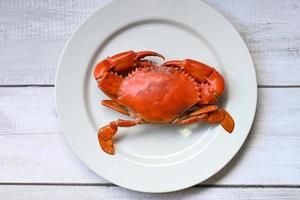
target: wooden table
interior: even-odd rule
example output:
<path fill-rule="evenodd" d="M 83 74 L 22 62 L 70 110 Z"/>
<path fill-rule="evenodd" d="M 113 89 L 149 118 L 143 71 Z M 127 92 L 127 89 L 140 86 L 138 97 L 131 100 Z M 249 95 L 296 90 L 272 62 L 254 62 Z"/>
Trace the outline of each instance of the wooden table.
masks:
<path fill-rule="evenodd" d="M 0 199 L 92 199 L 219 199 L 300 199 L 300 0 L 259 0 L 239 1 L 209 0 L 205 1 L 226 16 L 241 34 L 249 48 L 256 67 L 259 87 L 258 104 L 255 122 L 246 143 L 232 162 L 216 175 L 203 183 L 186 190 L 168 194 L 147 194 L 130 191 L 111 184 L 91 171 L 77 158 L 68 145 L 58 125 L 54 101 L 54 81 L 56 68 L 59 56 L 66 41 L 81 21 L 98 8 L 111 0 L 82 0 L 66 1 L 54 0 L 50 1 L 30 0 L 26 1 L 16 0 L 0 0 L 0 7 L 0 195 Z"/>

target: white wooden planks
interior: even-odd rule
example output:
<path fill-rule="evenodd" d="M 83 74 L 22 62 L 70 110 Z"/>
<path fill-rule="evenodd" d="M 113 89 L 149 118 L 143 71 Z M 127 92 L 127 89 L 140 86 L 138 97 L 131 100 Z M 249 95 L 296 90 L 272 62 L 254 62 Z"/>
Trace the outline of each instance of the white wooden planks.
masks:
<path fill-rule="evenodd" d="M 27 185 L 17 186 L 12 186 L 4 186 L 0 187 L 0 200 L 8 200 L 12 199 L 17 200 L 41 200 L 39 199 L 48 200 L 52 199 L 75 200 L 79 200 L 83 199 L 90 200 L 116 199 L 129 200 L 135 199 L 144 200 L 154 200 L 158 199 L 163 200 L 179 200 L 183 199 L 190 200 L 213 200 L 217 199 L 240 200 L 251 200 L 256 199 L 271 200 L 275 199 L 288 200 L 300 199 L 300 188 L 261 188 L 257 187 L 251 188 L 237 188 L 233 187 L 225 188 L 197 187 L 173 193 L 159 194 L 140 193 L 116 187 L 85 186 L 25 186 Z"/>
<path fill-rule="evenodd" d="M 300 128 L 299 122 L 300 112 L 300 88 L 260 88 L 256 119 L 250 135 L 242 149 L 232 162 L 219 173 L 204 183 L 214 187 L 194 187 L 190 189 L 169 194 L 149 194 L 133 192 L 114 186 L 92 172 L 73 153 L 63 136 L 58 125 L 54 103 L 54 89 L 50 87 L 36 87 L 0 88 L 0 200 L 15 199 L 155 199 L 300 199 L 300 160 L 299 156 Z M 0 0 L 0 85 L 53 85 L 57 62 L 62 49 L 69 36 L 83 19 L 111 0 L 41 1 L 36 0 L 20 1 Z M 249 48 L 256 67 L 259 86 L 300 86 L 300 31 L 300 0 L 261 0 L 241 1 L 203 0 L 226 16 L 241 34 Z M 55 184 L 46 187 L 38 184 Z M 89 184 L 100 184 L 94 186 Z"/>
<path fill-rule="evenodd" d="M 57 124 L 54 105 L 54 87 L 22 87 L 20 88 L 0 88 L 0 103 L 1 107 L 0 124 L 0 182 L 10 183 L 108 183 L 96 175 L 81 163 L 68 146 Z M 251 185 L 300 185 L 300 150 L 299 146 L 300 136 L 300 126 L 298 122 L 300 114 L 300 88 L 259 88 L 259 100 L 255 122 L 249 137 L 243 148 L 233 161 L 218 174 L 203 184 L 234 185 L 246 184 Z"/>
<path fill-rule="evenodd" d="M 53 84 L 57 65 L 60 54 L 69 36 L 84 19 L 98 8 L 110 2 L 112 0 L 95 0 L 87 1 L 83 0 L 75 1 L 62 1 L 58 0 L 50 1 L 42 1 L 36 0 L 20 1 L 0 0 L 0 67 L 1 71 L 0 76 L 0 84 L 6 85 L 17 84 Z"/>
<path fill-rule="evenodd" d="M 93 0 L 61 1 L 57 0 L 51 1 L 45 1 L 31 0 L 24 2 L 19 1 L 1 0 L 0 5 L 0 67 L 1 71 L 0 76 L 0 84 L 4 85 L 45 84 L 54 84 L 54 77 L 59 56 L 66 41 L 75 28 L 86 17 L 98 8 L 111 1 L 109 0 Z M 217 0 L 206 0 L 204 1 L 213 6 L 229 19 L 240 33 L 248 45 L 256 67 L 259 85 L 300 85 L 300 33 L 297 28 L 300 27 L 300 2 L 297 0 L 290 0 L 286 1 L 278 0 L 227 1 Z"/>
<path fill-rule="evenodd" d="M 249 49 L 255 65 L 258 78 L 258 83 L 261 85 L 299 85 L 300 81 L 298 72 L 300 68 L 300 33 L 298 30 L 300 26 L 300 1 L 296 0 L 289 0 L 285 1 L 279 0 L 258 0 L 244 1 L 234 0 L 229 2 L 220 0 L 204 0 L 209 4 L 223 14 L 233 24 L 243 37 Z"/>

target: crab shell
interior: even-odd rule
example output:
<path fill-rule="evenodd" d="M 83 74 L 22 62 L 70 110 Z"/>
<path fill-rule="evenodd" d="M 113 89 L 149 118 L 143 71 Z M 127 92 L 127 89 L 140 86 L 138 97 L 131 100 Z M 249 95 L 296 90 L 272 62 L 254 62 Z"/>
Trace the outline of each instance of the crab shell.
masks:
<path fill-rule="evenodd" d="M 145 68 L 139 68 L 134 71 L 125 78 L 122 83 L 118 95 L 117 102 L 122 105 L 126 106 L 131 112 L 134 115 L 141 118 L 147 122 L 156 123 L 167 123 L 173 120 L 186 110 L 197 103 L 200 98 L 199 88 L 195 80 L 185 72 L 179 69 L 156 65 L 156 66 Z"/>

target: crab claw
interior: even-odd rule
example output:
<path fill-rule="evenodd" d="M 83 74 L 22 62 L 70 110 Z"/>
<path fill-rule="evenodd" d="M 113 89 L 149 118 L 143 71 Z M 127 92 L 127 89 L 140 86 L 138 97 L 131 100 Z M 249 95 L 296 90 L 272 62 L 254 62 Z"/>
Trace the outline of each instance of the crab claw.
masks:
<path fill-rule="evenodd" d="M 234 129 L 235 125 L 234 121 L 230 114 L 227 111 L 223 110 L 225 114 L 225 118 L 224 119 L 221 123 L 222 127 L 229 133 L 232 133 Z"/>
<path fill-rule="evenodd" d="M 234 129 L 235 124 L 233 119 L 227 111 L 223 109 L 218 109 L 217 111 L 210 113 L 209 114 L 208 118 L 206 122 L 211 123 L 220 123 L 225 130 L 229 133 L 232 133 Z"/>
<path fill-rule="evenodd" d="M 118 127 L 129 127 L 144 123 L 142 119 L 140 118 L 135 119 L 137 120 L 132 121 L 128 120 L 124 120 L 120 119 L 119 120 L 110 122 L 110 124 L 103 127 L 99 129 L 98 136 L 98 140 L 101 147 L 103 151 L 109 154 L 114 154 L 115 152 L 114 150 L 113 137 L 117 132 L 118 131 Z"/>
<path fill-rule="evenodd" d="M 203 81 L 213 72 L 213 68 L 212 68 L 205 64 L 194 60 L 188 59 L 184 59 L 186 60 L 173 60 L 163 63 L 163 66 L 173 66 L 177 67 L 182 68 L 191 75 L 198 81 L 202 82 Z"/>
<path fill-rule="evenodd" d="M 96 80 L 102 78 L 102 76 L 106 73 L 104 72 L 108 72 L 112 70 L 116 72 L 118 72 L 123 71 L 135 66 L 135 64 L 143 58 L 149 56 L 157 56 L 163 59 L 165 57 L 158 53 L 151 51 L 145 51 L 135 52 L 131 50 L 132 51 L 128 51 L 117 54 L 111 57 L 108 57 L 97 64 L 94 71 L 94 76 Z"/>
<path fill-rule="evenodd" d="M 114 154 L 114 148 L 112 138 L 116 133 L 118 129 L 117 124 L 116 126 L 115 122 L 110 123 L 110 124 L 99 129 L 98 136 L 98 140 L 101 147 L 103 151 L 109 154 Z"/>
<path fill-rule="evenodd" d="M 213 103 L 217 101 L 218 99 L 223 93 L 225 85 L 225 82 L 223 77 L 218 71 L 214 70 L 206 80 L 209 83 L 207 84 L 201 84 L 200 87 L 202 90 L 201 95 L 202 93 L 201 101 L 202 99 L 202 103 L 206 104 L 207 103 Z"/>
<path fill-rule="evenodd" d="M 174 60 L 163 63 L 163 66 L 169 66 L 178 67 L 183 69 L 191 75 L 196 81 L 200 83 L 201 91 L 201 100 L 199 103 L 203 104 L 214 103 L 217 101 L 218 97 L 220 97 L 223 93 L 225 85 L 225 82 L 223 76 L 217 71 L 213 68 L 203 63 L 190 59 L 187 59 L 183 60 Z"/>

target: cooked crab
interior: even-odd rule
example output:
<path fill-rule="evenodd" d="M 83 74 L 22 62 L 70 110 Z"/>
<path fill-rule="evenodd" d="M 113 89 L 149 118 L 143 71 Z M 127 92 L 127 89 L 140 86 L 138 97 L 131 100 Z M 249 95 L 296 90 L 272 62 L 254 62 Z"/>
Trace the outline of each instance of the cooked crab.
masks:
<path fill-rule="evenodd" d="M 98 136 L 100 145 L 104 152 L 110 154 L 114 154 L 113 136 L 115 135 L 119 127 L 128 127 L 148 123 L 159 123 L 188 124 L 200 122 L 215 123 L 220 123 L 227 132 L 231 133 L 234 128 L 234 121 L 228 112 L 216 105 L 219 98 L 223 93 L 225 85 L 224 77 L 215 69 L 203 63 L 190 59 L 169 61 L 159 65 L 144 59 L 146 56 L 157 56 L 164 59 L 162 55 L 158 53 L 150 51 L 140 51 L 142 52 L 127 51 L 115 55 L 111 57 L 106 58 L 96 65 L 94 72 L 94 76 L 98 83 L 98 87 L 111 99 L 102 101 L 102 104 L 123 114 L 133 116 L 135 120 L 123 120 L 121 119 L 111 122 L 107 125 L 99 129 Z"/>

